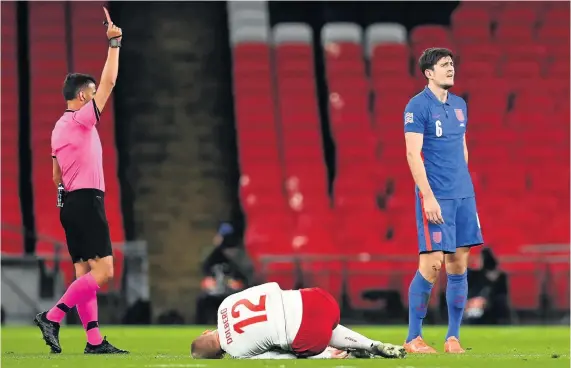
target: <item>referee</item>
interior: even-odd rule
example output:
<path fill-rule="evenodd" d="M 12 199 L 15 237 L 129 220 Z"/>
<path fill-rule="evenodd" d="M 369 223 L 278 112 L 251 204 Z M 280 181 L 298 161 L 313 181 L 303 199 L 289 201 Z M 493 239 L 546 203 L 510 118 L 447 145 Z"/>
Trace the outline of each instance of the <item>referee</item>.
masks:
<path fill-rule="evenodd" d="M 54 127 L 51 139 L 53 166 L 53 178 L 58 190 L 58 204 L 60 208 L 60 221 L 65 231 L 69 254 L 74 264 L 76 279 L 53 308 L 36 316 L 34 322 L 41 330 L 43 338 L 53 353 L 60 353 L 59 332 L 60 322 L 75 305 L 87 336 L 85 354 L 116 354 L 129 353 L 112 345 L 100 334 L 98 322 L 97 290 L 113 277 L 113 260 L 109 229 L 104 206 L 104 195 L 105 189 L 102 160 L 102 148 L 96 125 L 115 84 L 118 75 L 119 53 L 122 37 L 122 30 L 112 23 L 107 9 L 103 8 L 106 17 L 107 35 L 109 45 L 107 59 L 103 69 L 99 86 L 96 91 L 94 78 L 88 75 L 75 73 L 67 75 L 63 88 L 63 93 L 67 103 L 67 109 Z"/>

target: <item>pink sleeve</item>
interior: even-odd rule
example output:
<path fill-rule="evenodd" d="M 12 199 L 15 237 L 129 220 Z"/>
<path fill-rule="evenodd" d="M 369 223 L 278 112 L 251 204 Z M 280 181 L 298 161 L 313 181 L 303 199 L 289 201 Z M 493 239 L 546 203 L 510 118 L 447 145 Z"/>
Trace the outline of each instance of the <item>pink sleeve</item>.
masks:
<path fill-rule="evenodd" d="M 73 113 L 73 120 L 78 123 L 86 127 L 86 128 L 90 128 L 94 126 L 99 120 L 100 114 L 99 110 L 96 105 L 94 100 L 92 99 L 80 109 Z"/>

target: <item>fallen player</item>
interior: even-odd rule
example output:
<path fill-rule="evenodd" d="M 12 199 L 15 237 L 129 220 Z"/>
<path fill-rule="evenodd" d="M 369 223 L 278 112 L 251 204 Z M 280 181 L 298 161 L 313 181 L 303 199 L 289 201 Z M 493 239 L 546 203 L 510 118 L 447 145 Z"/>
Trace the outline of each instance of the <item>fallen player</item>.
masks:
<path fill-rule="evenodd" d="M 221 304 L 218 310 L 218 329 L 214 331 L 206 331 L 191 343 L 191 356 L 197 359 L 220 359 L 226 354 L 239 359 L 295 359 L 299 358 L 322 359 L 342 359 L 350 356 L 362 358 L 377 356 L 388 358 L 404 358 L 406 353 L 403 347 L 371 340 L 339 324 L 340 316 L 339 306 L 332 296 L 320 288 L 293 290 L 281 290 L 278 284 L 273 282 L 250 288 L 227 297 Z"/>

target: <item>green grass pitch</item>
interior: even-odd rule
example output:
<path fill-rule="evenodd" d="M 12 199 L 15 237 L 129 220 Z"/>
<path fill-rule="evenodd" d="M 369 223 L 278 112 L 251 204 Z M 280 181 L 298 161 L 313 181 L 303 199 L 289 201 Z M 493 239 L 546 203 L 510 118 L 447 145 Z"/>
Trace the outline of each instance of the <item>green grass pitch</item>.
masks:
<path fill-rule="evenodd" d="M 203 331 L 203 327 L 102 327 L 102 332 L 109 337 L 109 341 L 121 348 L 129 349 L 132 353 L 127 356 L 84 356 L 85 336 L 82 328 L 63 326 L 59 333 L 63 351 L 60 355 L 50 355 L 37 327 L 4 327 L 1 331 L 2 368 L 20 367 L 25 368 L 162 368 L 187 368 L 230 367 L 246 368 L 269 367 L 283 368 L 292 367 L 334 367 L 338 368 L 363 367 L 389 367 L 412 368 L 420 367 L 443 368 L 487 368 L 498 367 L 531 368 L 570 367 L 570 327 L 536 326 L 538 327 L 462 327 L 462 344 L 468 350 L 467 354 L 460 356 L 441 354 L 429 356 L 410 355 L 401 360 L 372 359 L 368 360 L 347 359 L 343 360 L 280 360 L 276 361 L 258 360 L 195 360 L 189 357 L 189 348 L 191 340 Z M 372 326 L 354 328 L 371 338 L 392 343 L 402 343 L 406 333 L 406 326 Z M 442 327 L 426 326 L 424 333 L 425 340 L 442 352 L 446 329 Z"/>

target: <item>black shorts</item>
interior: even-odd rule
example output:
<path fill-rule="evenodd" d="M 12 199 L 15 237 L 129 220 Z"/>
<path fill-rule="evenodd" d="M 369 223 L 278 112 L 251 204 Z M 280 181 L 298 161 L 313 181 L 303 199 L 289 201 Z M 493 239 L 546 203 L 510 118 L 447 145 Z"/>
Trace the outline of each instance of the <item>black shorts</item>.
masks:
<path fill-rule="evenodd" d="M 82 262 L 99 257 L 101 258 L 112 255 L 112 249 L 108 223 L 105 212 L 104 203 L 104 192 L 94 189 L 80 189 L 66 193 L 64 204 L 60 211 L 60 220 L 65 232 L 67 243 L 69 253 L 72 259 L 73 263 Z"/>

